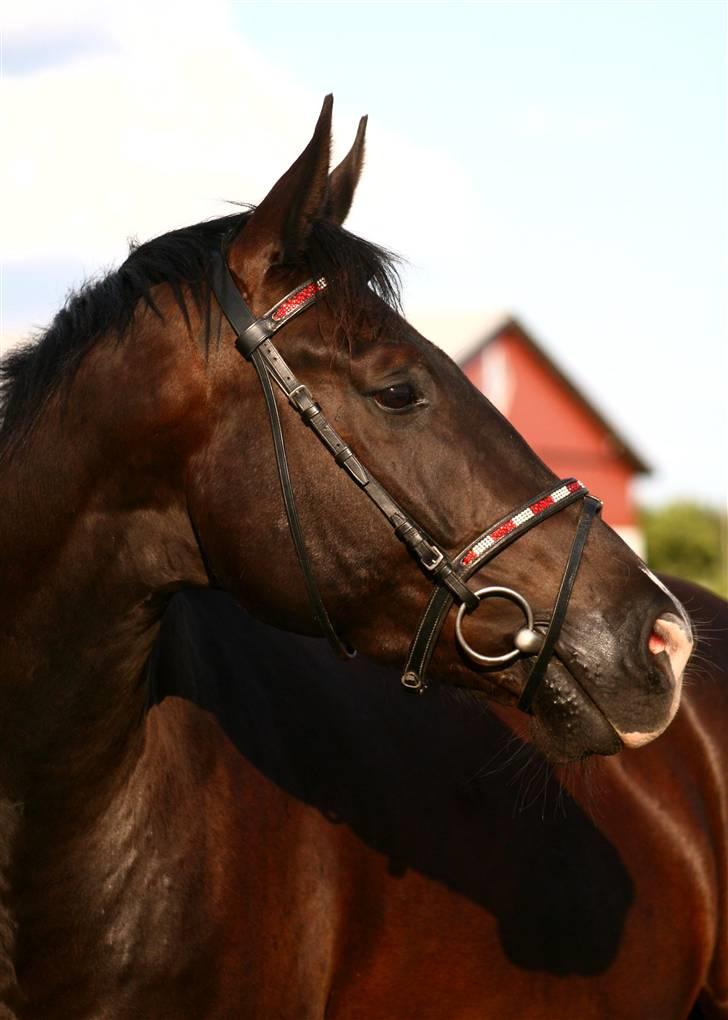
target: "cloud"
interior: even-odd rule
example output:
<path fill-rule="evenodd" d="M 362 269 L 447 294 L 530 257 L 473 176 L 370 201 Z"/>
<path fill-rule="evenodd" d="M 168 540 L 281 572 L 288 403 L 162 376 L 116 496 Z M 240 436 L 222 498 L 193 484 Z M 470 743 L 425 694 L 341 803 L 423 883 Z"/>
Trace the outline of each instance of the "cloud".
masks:
<path fill-rule="evenodd" d="M 10 140 L 9 155 L 2 167 L 1 187 L 7 203 L 3 218 L 6 249 L 10 258 L 80 255 L 104 261 L 122 256 L 127 235 L 151 236 L 170 227 L 224 212 L 223 198 L 258 197 L 262 186 L 285 163 L 298 140 L 281 95 L 259 88 L 265 70 L 243 42 L 226 31 L 223 4 L 207 4 L 205 21 L 191 16 L 159 19 L 139 21 L 117 11 L 104 29 L 104 46 L 79 52 L 70 62 L 6 78 L 3 135 Z M 257 145 L 269 125 L 282 125 L 264 147 Z M 94 19 L 78 30 L 88 38 Z M 63 42 L 68 43 L 67 29 L 57 26 Z"/>
<path fill-rule="evenodd" d="M 222 0 L 199 4 L 98 5 L 74 0 L 70 7 L 41 2 L 16 12 L 9 31 L 18 71 L 5 76 L 3 133 L 7 154 L 0 171 L 6 261 L 83 260 L 89 271 L 123 258 L 128 237 L 147 238 L 174 227 L 231 211 L 225 200 L 258 201 L 309 139 L 322 98 L 265 61 L 232 26 L 230 7 Z M 455 211 L 467 202 L 468 184 L 448 157 L 411 145 L 370 124 L 367 169 L 352 226 L 381 242 L 415 251 L 424 259 L 434 243 L 425 214 L 434 194 L 455 193 Z M 342 155 L 352 140 L 359 111 L 336 110 L 334 127 L 341 140 L 334 154 Z M 390 224 L 397 213 L 396 235 Z"/>

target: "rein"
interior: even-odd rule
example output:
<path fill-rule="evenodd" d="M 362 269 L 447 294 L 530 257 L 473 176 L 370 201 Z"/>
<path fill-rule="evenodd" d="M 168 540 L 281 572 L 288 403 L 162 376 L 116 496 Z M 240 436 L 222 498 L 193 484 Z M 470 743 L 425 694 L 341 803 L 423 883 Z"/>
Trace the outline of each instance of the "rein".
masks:
<path fill-rule="evenodd" d="M 528 712 L 555 649 L 591 523 L 602 506 L 577 479 L 565 479 L 556 489 L 546 490 L 487 529 L 452 559 L 374 478 L 332 426 L 306 386 L 298 381 L 270 338 L 291 319 L 315 302 L 328 285 L 324 277 L 309 281 L 290 292 L 261 317 L 256 318 L 246 304 L 220 251 L 213 254 L 211 286 L 221 309 L 236 334 L 236 347 L 243 357 L 254 365 L 263 391 L 272 433 L 281 490 L 290 530 L 315 619 L 336 652 L 348 657 L 354 654 L 339 638 L 322 600 L 309 559 L 295 501 L 279 414 L 271 382 L 275 382 L 307 426 L 311 428 L 336 462 L 376 505 L 393 529 L 395 536 L 406 545 L 425 572 L 433 579 L 435 587 L 413 639 L 401 680 L 404 686 L 422 693 L 427 687 L 426 672 L 443 625 L 456 599 L 460 604 L 456 625 L 456 638 L 465 656 L 493 668 L 522 656 L 537 655 L 517 707 Z M 509 588 L 492 586 L 473 591 L 466 582 L 489 561 L 533 527 L 580 499 L 584 502 L 546 634 L 535 631 L 532 610 L 523 596 Z M 526 623 L 514 636 L 514 649 L 502 656 L 486 656 L 472 649 L 461 632 L 462 615 L 473 612 L 486 598 L 505 598 L 521 607 Z"/>

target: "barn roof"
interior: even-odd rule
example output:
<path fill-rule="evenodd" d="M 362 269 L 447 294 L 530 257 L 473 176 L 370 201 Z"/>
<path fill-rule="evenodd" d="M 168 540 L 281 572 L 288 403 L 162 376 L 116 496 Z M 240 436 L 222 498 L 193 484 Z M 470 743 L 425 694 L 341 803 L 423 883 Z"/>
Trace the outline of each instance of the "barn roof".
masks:
<path fill-rule="evenodd" d="M 636 451 L 630 443 L 572 380 L 515 317 L 509 315 L 500 317 L 500 321 L 491 325 L 488 332 L 481 336 L 480 342 L 463 351 L 457 358 L 459 364 L 463 365 L 495 340 L 506 332 L 515 333 L 521 342 L 525 344 L 558 380 L 569 394 L 598 424 L 604 431 L 617 450 L 637 473 L 647 474 L 651 473 L 651 468 Z"/>
<path fill-rule="evenodd" d="M 572 398 L 601 428 L 619 453 L 636 473 L 649 474 L 652 469 L 637 452 L 632 445 L 562 369 L 546 351 L 513 315 L 504 311 L 489 313 L 470 313 L 453 316 L 438 316 L 428 315 L 419 322 L 416 316 L 410 317 L 414 325 L 445 349 L 462 367 L 495 340 L 507 332 L 515 333 L 523 344 L 530 349 L 547 370 L 553 374 Z"/>

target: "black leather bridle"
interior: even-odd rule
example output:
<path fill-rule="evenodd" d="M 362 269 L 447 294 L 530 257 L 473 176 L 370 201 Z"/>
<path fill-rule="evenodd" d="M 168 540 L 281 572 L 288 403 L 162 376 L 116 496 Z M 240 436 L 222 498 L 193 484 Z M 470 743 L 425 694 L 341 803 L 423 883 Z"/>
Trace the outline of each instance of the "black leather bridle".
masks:
<path fill-rule="evenodd" d="M 271 384 L 271 378 L 336 461 L 375 504 L 392 526 L 394 533 L 407 547 L 436 585 L 414 636 L 402 677 L 402 684 L 421 693 L 427 688 L 426 673 L 437 640 L 447 616 L 455 601 L 460 603 L 456 625 L 456 638 L 466 656 L 490 668 L 499 668 L 523 655 L 537 656 L 517 705 L 527 712 L 553 654 L 566 612 L 590 526 L 601 505 L 577 479 L 566 479 L 492 525 L 452 558 L 429 536 L 368 471 L 328 421 L 306 386 L 299 382 L 272 342 L 271 337 L 296 315 L 315 302 L 327 285 L 325 278 L 311 280 L 293 290 L 261 317 L 256 319 L 245 302 L 221 252 L 213 254 L 211 283 L 221 309 L 236 334 L 236 348 L 255 368 L 261 384 L 270 421 L 283 500 L 295 549 L 300 563 L 314 616 L 323 633 L 339 654 L 352 655 L 337 634 L 324 605 L 309 562 L 295 500 L 276 400 Z M 494 586 L 473 591 L 466 582 L 490 560 L 540 522 L 581 499 L 582 508 L 554 607 L 545 634 L 535 630 L 532 611 L 525 598 L 511 589 Z M 486 656 L 472 649 L 461 632 L 462 615 L 472 612 L 486 598 L 505 598 L 521 607 L 527 624 L 514 635 L 514 650 L 499 656 Z"/>

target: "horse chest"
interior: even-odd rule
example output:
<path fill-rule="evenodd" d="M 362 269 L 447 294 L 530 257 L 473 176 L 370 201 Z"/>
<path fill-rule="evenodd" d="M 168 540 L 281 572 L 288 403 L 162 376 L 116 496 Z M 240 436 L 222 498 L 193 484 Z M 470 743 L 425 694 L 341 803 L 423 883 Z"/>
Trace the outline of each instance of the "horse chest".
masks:
<path fill-rule="evenodd" d="M 345 947 L 332 974 L 327 1020 L 379 1020 L 409 1016 L 434 1020 L 479 1020 L 514 1015 L 525 1020 L 577 1016 L 582 1020 L 606 1020 L 650 1017 L 660 1020 L 682 1020 L 690 1009 L 702 963 L 693 952 L 696 902 L 662 894 L 668 871 L 656 867 L 653 882 L 641 888 L 617 927 L 611 888 L 606 880 L 595 892 L 591 907 L 585 903 L 583 911 L 554 902 L 549 910 L 532 889 L 534 914 L 517 916 L 498 905 L 489 911 L 443 885 L 415 873 L 391 876 L 384 862 L 367 862 L 357 876 L 362 888 L 359 902 L 344 923 Z M 677 943 L 668 934 L 672 924 L 682 928 L 684 939 Z M 567 868 L 578 872 L 579 862 L 573 858 Z"/>

